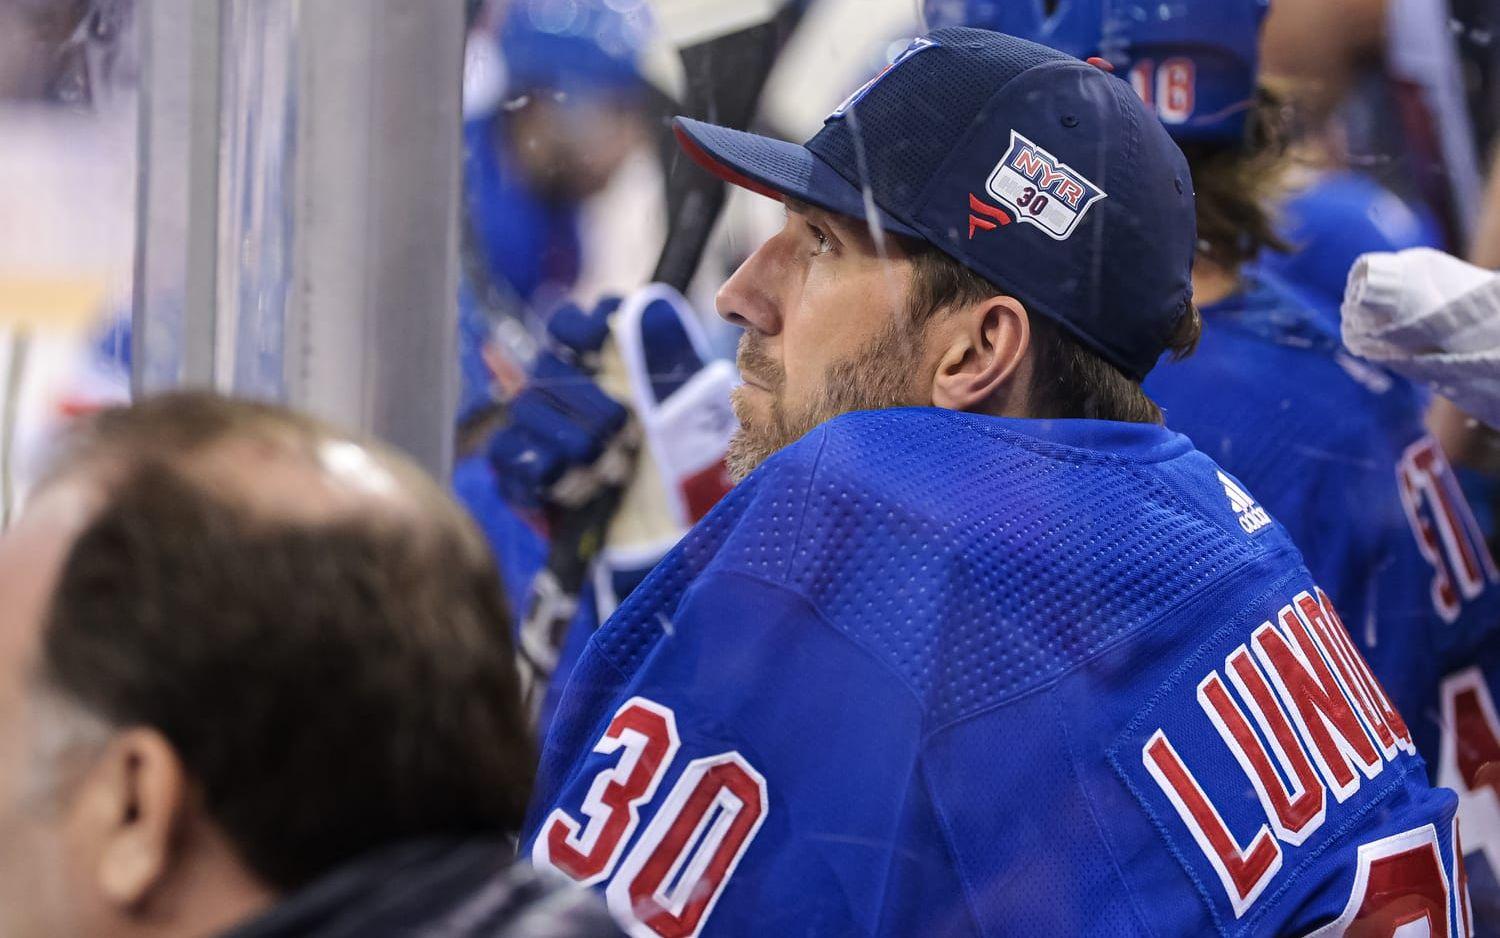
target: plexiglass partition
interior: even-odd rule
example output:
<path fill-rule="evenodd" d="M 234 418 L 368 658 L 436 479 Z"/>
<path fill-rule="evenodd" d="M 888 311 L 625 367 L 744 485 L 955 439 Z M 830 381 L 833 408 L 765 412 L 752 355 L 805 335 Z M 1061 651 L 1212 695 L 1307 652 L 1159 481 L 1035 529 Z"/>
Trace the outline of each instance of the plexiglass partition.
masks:
<path fill-rule="evenodd" d="M 440 475 L 448 466 L 455 387 L 456 212 L 460 166 L 460 97 L 464 31 L 462 0 L 381 0 L 353 5 L 337 0 L 150 0 L 143 17 L 143 78 L 134 379 L 137 392 L 194 384 L 291 404 L 345 425 L 360 427 L 407 450 Z"/>

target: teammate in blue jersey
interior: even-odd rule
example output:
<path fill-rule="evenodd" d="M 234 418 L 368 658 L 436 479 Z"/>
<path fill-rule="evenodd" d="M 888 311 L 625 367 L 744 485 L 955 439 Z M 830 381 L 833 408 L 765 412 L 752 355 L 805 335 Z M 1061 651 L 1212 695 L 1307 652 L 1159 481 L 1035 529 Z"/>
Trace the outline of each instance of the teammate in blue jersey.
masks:
<path fill-rule="evenodd" d="M 1334 169 L 1317 172 L 1278 206 L 1280 233 L 1288 250 L 1266 250 L 1255 260 L 1258 267 L 1276 275 L 1303 295 L 1323 318 L 1328 330 L 1337 335 L 1340 327 L 1340 310 L 1350 270 L 1360 255 L 1373 252 L 1392 252 L 1417 247 L 1443 247 L 1443 239 L 1436 219 L 1423 208 L 1413 207 L 1366 175 L 1349 170 Z"/>
<path fill-rule="evenodd" d="M 570 539 L 552 536 L 559 529 L 586 526 L 573 504 L 568 524 L 540 522 L 541 486 L 521 500 L 513 497 L 531 478 L 517 479 L 487 452 L 495 435 L 518 438 L 517 394 L 526 394 L 523 409 L 544 392 L 523 392 L 531 360 L 548 358 L 548 326 L 561 302 L 576 285 L 585 261 L 579 221 L 583 203 L 606 187 L 642 134 L 649 87 L 638 66 L 648 31 L 637 5 L 585 0 L 568 5 L 564 18 L 542 16 L 538 4 L 501 4 L 494 28 L 478 26 L 471 42 L 494 42 L 504 77 L 504 92 L 465 125 L 464 276 L 459 292 L 460 393 L 454 491 L 485 533 L 506 583 L 521 649 L 526 647 L 524 627 L 539 616 L 537 594 L 552 568 L 586 565 Z M 577 624 L 584 631 L 594 628 L 592 589 L 579 584 Z M 615 424 L 597 429 L 601 451 L 628 416 L 620 406 Z M 590 393 L 593 385 L 585 378 L 567 392 Z"/>
<path fill-rule="evenodd" d="M 1186 352 L 1198 335 L 1189 282 L 1196 230 L 1188 165 L 1125 82 L 1038 45 L 979 30 L 941 29 L 914 43 L 879 77 L 854 93 L 804 147 L 679 119 L 678 136 L 691 157 L 724 178 L 786 202 L 787 225 L 753 254 L 720 293 L 720 313 L 745 329 L 734 457 L 745 480 L 677 546 L 591 640 L 570 680 L 547 742 L 525 848 L 536 863 L 600 888 L 633 935 L 1007 935 L 1392 934 L 1400 924 L 1454 936 L 1468 927 L 1451 792 L 1430 788 L 1407 725 L 1370 672 L 1284 531 L 1241 485 L 1161 422 L 1139 383 L 1165 351 Z"/>
<path fill-rule="evenodd" d="M 1476 923 L 1486 935 L 1500 932 L 1500 805 L 1483 766 L 1500 760 L 1500 729 L 1491 700 L 1492 682 L 1480 681 L 1477 670 L 1500 625 L 1500 577 L 1452 471 L 1424 427 L 1425 395 L 1401 377 L 1351 357 L 1340 345 L 1336 304 L 1317 299 L 1328 257 L 1350 247 L 1327 237 L 1312 255 L 1275 266 L 1302 279 L 1305 289 L 1290 287 L 1253 260 L 1281 247 L 1269 205 L 1281 167 L 1255 111 L 1258 29 L 1267 5 L 1260 0 L 1179 3 L 1172 17 L 1139 19 L 1082 3 L 1047 17 L 1026 3 L 997 7 L 985 24 L 1043 37 L 1078 56 L 1102 55 L 1119 74 L 1129 74 L 1188 157 L 1196 182 L 1200 245 L 1193 282 L 1204 320 L 1202 343 L 1193 358 L 1158 369 L 1145 384 L 1173 427 L 1237 477 L 1293 538 L 1403 715 L 1436 783 L 1461 792 Z M 1402 234 L 1394 229 L 1344 224 L 1345 240 Z M 1296 234 L 1316 234 L 1319 219 L 1301 215 Z M 1369 189 L 1355 189 L 1346 200 L 1369 202 Z"/>

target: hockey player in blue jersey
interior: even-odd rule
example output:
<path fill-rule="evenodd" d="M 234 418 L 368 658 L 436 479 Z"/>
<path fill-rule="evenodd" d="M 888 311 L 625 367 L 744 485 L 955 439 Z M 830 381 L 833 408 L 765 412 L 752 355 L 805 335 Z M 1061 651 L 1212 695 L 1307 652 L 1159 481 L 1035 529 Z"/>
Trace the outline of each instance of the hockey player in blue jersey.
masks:
<path fill-rule="evenodd" d="M 1269 205 L 1282 166 L 1256 122 L 1257 34 L 1266 9 L 1265 0 L 1205 0 L 1178 4 L 1169 18 L 1121 16 L 1118 8 L 1085 3 L 1069 5 L 1050 17 L 1029 3 L 994 6 L 982 24 L 1037 37 L 1078 57 L 1102 55 L 1119 74 L 1128 75 L 1188 155 L 1197 188 L 1200 250 L 1195 269 L 1195 295 L 1203 310 L 1203 338 L 1194 357 L 1154 371 L 1145 388 L 1166 412 L 1167 422 L 1239 479 L 1302 550 L 1315 579 L 1332 597 L 1374 670 L 1403 714 L 1436 783 L 1459 790 L 1477 926 L 1482 934 L 1500 934 L 1500 804 L 1482 769 L 1500 758 L 1500 728 L 1482 672 L 1500 624 L 1496 568 L 1450 467 L 1423 425 L 1427 396 L 1400 376 L 1356 359 L 1340 343 L 1335 310 L 1269 274 L 1255 259 L 1280 247 Z M 1279 268 L 1305 275 L 1319 267 L 1315 257 Z"/>
<path fill-rule="evenodd" d="M 571 678 L 547 741 L 525 848 L 535 862 L 600 888 L 633 935 L 1003 935 L 1394 934 L 1399 926 L 1456 936 L 1468 928 L 1451 793 L 1429 787 L 1410 733 L 1281 528 L 1237 481 L 1169 429 L 1138 385 L 1164 352 L 1190 349 L 1199 327 L 1190 301 L 1195 212 L 1185 159 L 1124 82 L 1032 43 L 978 30 L 943 29 L 915 42 L 883 74 L 850 96 L 805 147 L 680 119 L 678 136 L 691 157 L 726 179 L 786 202 L 787 224 L 745 263 L 720 293 L 720 313 L 744 328 L 735 458 L 745 480 L 677 546 L 591 640 Z"/>
<path fill-rule="evenodd" d="M 1307 178 L 1295 181 L 1299 187 L 1278 206 L 1279 230 L 1287 250 L 1266 249 L 1255 259 L 1258 267 L 1293 286 L 1319 313 L 1327 330 L 1337 334 L 1340 323 L 1340 309 L 1351 268 L 1361 255 L 1374 252 L 1394 252 L 1416 247 L 1443 247 L 1443 239 L 1436 219 L 1422 207 L 1414 207 L 1366 175 L 1351 170 L 1334 168 L 1316 171 Z"/>

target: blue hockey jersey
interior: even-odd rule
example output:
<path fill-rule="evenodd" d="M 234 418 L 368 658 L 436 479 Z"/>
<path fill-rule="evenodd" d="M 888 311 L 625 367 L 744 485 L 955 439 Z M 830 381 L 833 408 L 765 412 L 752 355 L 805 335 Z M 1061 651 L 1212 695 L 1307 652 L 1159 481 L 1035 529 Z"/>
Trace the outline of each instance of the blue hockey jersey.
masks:
<path fill-rule="evenodd" d="M 854 413 L 827 423 L 765 463 L 692 530 L 595 635 L 570 680 L 546 744 L 526 848 L 535 862 L 600 888 L 634 935 L 1261 935 L 1373 926 L 1426 919 L 1434 934 L 1460 934 L 1465 911 L 1455 853 L 1453 793 L 1430 788 L 1404 722 L 1363 663 L 1287 536 L 1240 485 L 1176 433 L 1151 425 L 1002 419 L 930 408 Z"/>
<path fill-rule="evenodd" d="M 1418 246 L 1443 247 L 1440 225 L 1428 210 L 1408 204 L 1367 175 L 1346 169 L 1320 172 L 1307 187 L 1294 193 L 1280 208 L 1280 233 L 1293 249 L 1287 253 L 1265 250 L 1258 261 L 1263 268 L 1296 288 L 1334 332 L 1339 328 L 1340 310 L 1349 273 L 1358 257 L 1367 252 L 1398 251 Z"/>
<path fill-rule="evenodd" d="M 1163 363 L 1147 378 L 1146 391 L 1165 408 L 1168 425 L 1193 439 L 1197 447 L 1236 476 L 1299 545 L 1316 582 L 1326 590 L 1379 678 L 1403 715 L 1437 782 L 1464 794 L 1463 827 L 1480 933 L 1500 934 L 1500 820 L 1494 790 L 1479 774 L 1486 762 L 1500 762 L 1500 728 L 1490 699 L 1500 669 L 1489 668 L 1489 682 L 1474 678 L 1500 626 L 1495 566 L 1452 471 L 1423 424 L 1425 396 L 1401 377 L 1355 359 L 1342 349 L 1334 327 L 1289 287 L 1263 272 L 1250 272 L 1240 293 L 1205 309 L 1203 338 L 1195 354 L 1181 363 Z"/>

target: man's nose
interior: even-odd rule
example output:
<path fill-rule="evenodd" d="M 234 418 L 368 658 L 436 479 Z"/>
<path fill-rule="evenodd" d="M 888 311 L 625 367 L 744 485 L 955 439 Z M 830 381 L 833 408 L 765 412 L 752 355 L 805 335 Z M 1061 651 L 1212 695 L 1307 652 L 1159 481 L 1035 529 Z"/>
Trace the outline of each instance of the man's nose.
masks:
<path fill-rule="evenodd" d="M 782 324 L 780 304 L 777 292 L 783 278 L 777 276 L 774 238 L 762 246 L 743 263 L 722 287 L 716 297 L 716 308 L 719 315 L 731 324 L 766 335 L 778 334 Z"/>

